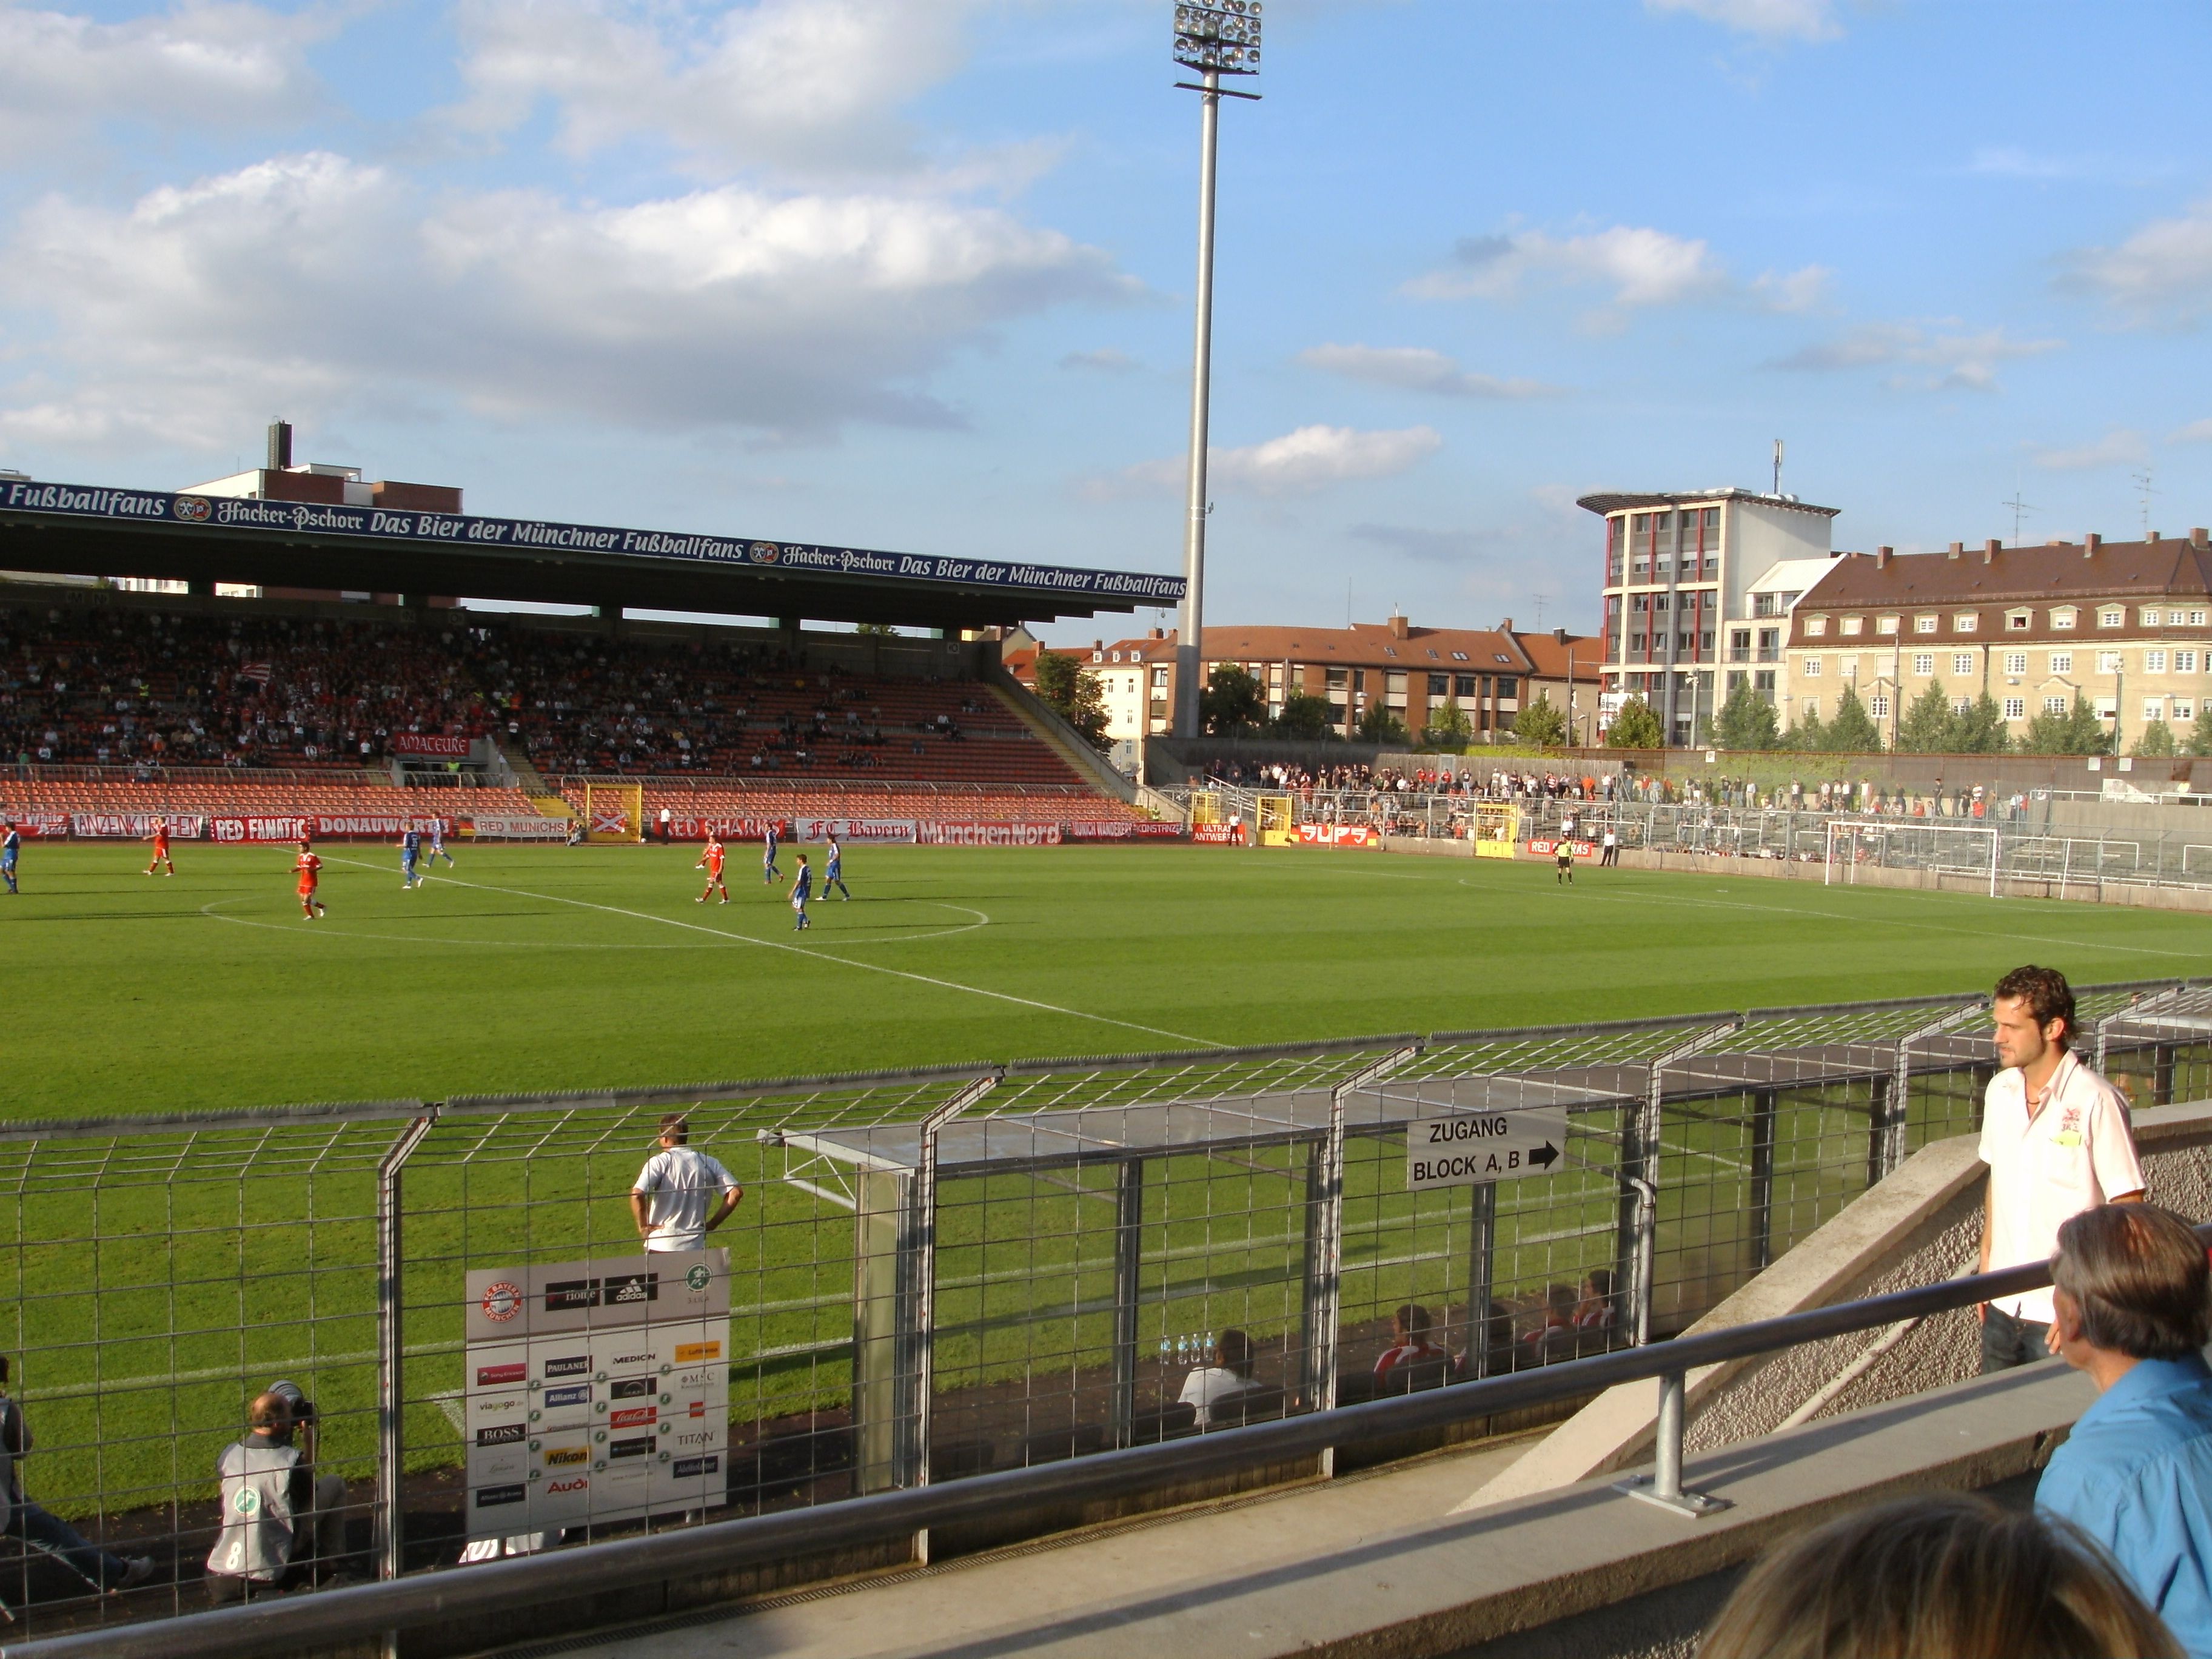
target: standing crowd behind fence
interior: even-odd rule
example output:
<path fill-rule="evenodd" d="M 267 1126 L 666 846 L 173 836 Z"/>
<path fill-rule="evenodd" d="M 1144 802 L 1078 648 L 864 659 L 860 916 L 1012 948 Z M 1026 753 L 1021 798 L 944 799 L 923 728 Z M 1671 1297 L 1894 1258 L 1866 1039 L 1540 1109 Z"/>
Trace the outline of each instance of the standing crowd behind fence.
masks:
<path fill-rule="evenodd" d="M 33 1551 L 0 1575 L 0 1596 L 34 1634 L 205 1606 L 220 1458 L 266 1428 L 280 1381 L 314 1407 L 310 1478 L 296 1528 L 316 1538 L 303 1577 L 402 1573 L 726 1516 L 782 1510 L 1332 1407 L 1674 1335 L 1930 1139 L 1972 1131 L 1994 1063 L 1976 996 L 1592 1024 L 597 1094 L 410 1102 L 0 1129 L 8 1174 L 13 1397 L 38 1428 L 26 1492 L 114 1558 L 155 1562 L 143 1584 L 102 1598 L 61 1559 Z M 2212 981 L 2101 987 L 2080 995 L 2100 1060 L 2143 1104 L 2200 1094 L 2212 1080 Z M 745 1196 L 700 1252 L 643 1258 L 630 1194 L 672 1108 Z M 1528 1154 L 1507 1179 L 1456 1182 L 1457 1128 L 1498 1123 Z M 521 1310 L 566 1317 L 574 1353 L 506 1337 Z"/>

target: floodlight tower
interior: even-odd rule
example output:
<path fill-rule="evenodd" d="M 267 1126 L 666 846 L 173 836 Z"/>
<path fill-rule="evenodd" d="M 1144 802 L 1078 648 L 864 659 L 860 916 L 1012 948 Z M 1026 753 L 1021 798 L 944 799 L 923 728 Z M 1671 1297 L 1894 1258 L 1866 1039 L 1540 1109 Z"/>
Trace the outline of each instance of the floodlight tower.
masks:
<path fill-rule="evenodd" d="M 1202 653 L 1202 593 L 1205 547 L 1215 194 L 1218 100 L 1224 95 L 1257 100 L 1259 94 L 1223 88 L 1222 75 L 1256 75 L 1261 63 L 1262 0 L 1209 0 L 1176 6 L 1173 58 L 1179 64 L 1201 72 L 1202 83 L 1176 82 L 1176 87 L 1201 94 L 1201 154 L 1194 349 L 1184 575 L 1187 588 L 1179 610 L 1176 662 L 1176 702 L 1173 727 L 1176 737 L 1191 739 L 1201 735 Z"/>

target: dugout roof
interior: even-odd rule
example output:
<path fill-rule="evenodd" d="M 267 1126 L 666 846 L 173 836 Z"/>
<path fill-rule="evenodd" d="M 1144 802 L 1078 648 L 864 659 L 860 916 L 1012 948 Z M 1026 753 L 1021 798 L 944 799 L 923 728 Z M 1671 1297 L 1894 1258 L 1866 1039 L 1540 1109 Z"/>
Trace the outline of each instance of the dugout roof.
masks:
<path fill-rule="evenodd" d="M 0 483 L 0 568 L 54 574 L 491 599 L 956 629 L 1042 621 L 1178 604 L 1185 585 L 1176 576 L 799 544 L 720 534 L 626 529 L 472 515 L 9 480 Z"/>

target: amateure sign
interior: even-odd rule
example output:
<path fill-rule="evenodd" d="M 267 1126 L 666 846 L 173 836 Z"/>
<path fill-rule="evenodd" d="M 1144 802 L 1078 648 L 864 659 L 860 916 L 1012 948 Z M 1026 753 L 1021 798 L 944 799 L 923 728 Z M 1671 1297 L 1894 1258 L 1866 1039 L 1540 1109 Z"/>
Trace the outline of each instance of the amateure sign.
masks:
<path fill-rule="evenodd" d="M 100 520 L 445 543 L 452 545 L 585 552 L 823 574 L 1043 590 L 1062 594 L 1157 603 L 1180 601 L 1185 583 L 1177 576 L 975 560 L 681 532 L 647 531 L 440 513 L 214 496 L 22 481 L 0 485 L 0 510 L 63 515 Z"/>

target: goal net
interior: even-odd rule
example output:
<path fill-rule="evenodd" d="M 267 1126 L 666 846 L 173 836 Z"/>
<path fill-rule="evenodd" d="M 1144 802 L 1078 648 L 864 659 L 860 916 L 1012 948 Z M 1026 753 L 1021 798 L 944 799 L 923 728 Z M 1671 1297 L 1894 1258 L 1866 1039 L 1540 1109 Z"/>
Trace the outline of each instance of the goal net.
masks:
<path fill-rule="evenodd" d="M 620 842 L 635 843 L 643 841 L 642 786 L 633 784 L 598 784 L 588 782 L 585 785 L 584 813 L 586 841 L 593 843 Z"/>
<path fill-rule="evenodd" d="M 1470 835 L 1474 856 L 1512 859 L 1520 836 L 1522 816 L 1519 808 L 1510 803 L 1486 802 L 1475 803 Z"/>
<path fill-rule="evenodd" d="M 1861 868 L 1918 871 L 1973 882 L 1993 896 L 1998 896 L 2003 839 L 1999 828 L 1991 824 L 1935 823 L 1914 819 L 1833 818 L 1826 825 L 1825 884 L 1853 884 Z"/>

